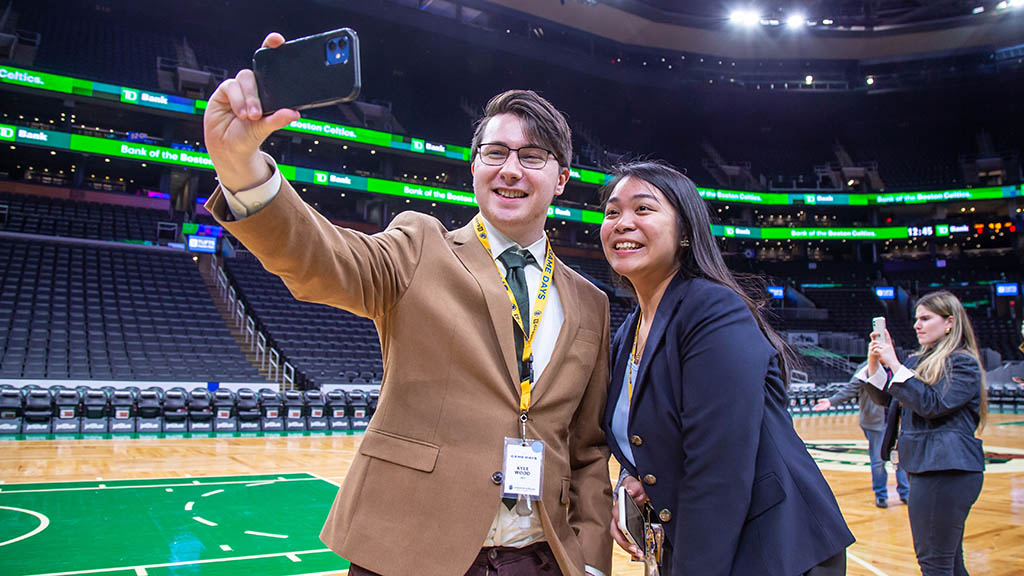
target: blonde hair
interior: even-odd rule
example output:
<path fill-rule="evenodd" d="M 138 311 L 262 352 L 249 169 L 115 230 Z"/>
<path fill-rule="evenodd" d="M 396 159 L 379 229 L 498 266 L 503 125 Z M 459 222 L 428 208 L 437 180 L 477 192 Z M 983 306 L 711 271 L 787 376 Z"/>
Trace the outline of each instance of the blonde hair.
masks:
<path fill-rule="evenodd" d="M 952 318 L 952 324 L 947 334 L 936 342 L 928 346 L 922 345 L 915 354 L 920 358 L 916 365 L 915 370 L 920 380 L 928 385 L 932 386 L 947 375 L 950 356 L 957 352 L 969 354 L 978 364 L 980 376 L 980 386 L 979 429 L 983 429 L 987 413 L 987 395 L 984 370 L 982 368 L 975 334 L 969 318 L 963 306 L 956 296 L 947 291 L 942 290 L 926 294 L 918 300 L 917 307 L 922 307 L 943 318 Z"/>

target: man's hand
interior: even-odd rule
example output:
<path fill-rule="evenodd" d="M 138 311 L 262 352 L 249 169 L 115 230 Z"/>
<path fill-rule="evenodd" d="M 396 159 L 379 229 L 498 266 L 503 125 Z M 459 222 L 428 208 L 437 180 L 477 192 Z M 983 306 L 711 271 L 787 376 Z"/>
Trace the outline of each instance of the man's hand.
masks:
<path fill-rule="evenodd" d="M 221 83 L 209 100 L 203 119 L 205 144 L 222 185 L 233 191 L 246 190 L 262 184 L 270 178 L 271 170 L 260 153 L 260 147 L 267 137 L 300 117 L 297 111 L 289 109 L 278 110 L 271 116 L 263 117 L 254 74 L 251 69 L 243 69 L 236 76 Z M 270 33 L 264 41 L 263 47 L 276 48 L 286 41 L 279 33 Z"/>
<path fill-rule="evenodd" d="M 627 538 L 623 535 L 618 526 L 618 503 L 614 502 L 612 510 L 612 518 L 610 528 L 611 535 L 615 541 L 621 548 L 630 553 L 635 561 L 639 561 L 643 560 L 643 551 L 638 546 L 631 544 Z M 647 501 L 647 497 L 643 486 L 638 479 L 632 476 L 628 476 L 622 480 L 622 484 L 625 488 L 626 492 L 642 509 Z"/>
<path fill-rule="evenodd" d="M 831 408 L 832 404 L 829 399 L 821 399 L 812 407 L 812 411 L 818 412 L 827 410 Z"/>

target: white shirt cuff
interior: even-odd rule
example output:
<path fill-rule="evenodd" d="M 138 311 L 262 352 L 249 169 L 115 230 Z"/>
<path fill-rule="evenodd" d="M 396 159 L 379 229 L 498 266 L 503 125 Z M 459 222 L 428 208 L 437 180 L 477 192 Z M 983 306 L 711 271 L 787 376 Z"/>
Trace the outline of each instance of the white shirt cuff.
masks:
<path fill-rule="evenodd" d="M 272 170 L 272 176 L 265 182 L 255 187 L 242 191 L 232 192 L 222 185 L 223 194 L 226 202 L 235 219 L 240 220 L 252 215 L 259 211 L 275 198 L 281 186 L 282 177 L 275 161 L 268 153 L 260 152 Z"/>
<path fill-rule="evenodd" d="M 585 565 L 585 573 L 592 576 L 606 576 L 603 572 L 589 565 Z"/>
<path fill-rule="evenodd" d="M 881 391 L 885 388 L 887 378 L 885 370 L 880 365 L 874 374 L 868 375 L 868 368 L 866 365 L 854 376 L 858 379 L 869 383 Z"/>
<path fill-rule="evenodd" d="M 893 383 L 902 383 L 911 378 L 916 377 L 916 373 L 906 367 L 902 365 L 895 372 L 891 381 Z"/>

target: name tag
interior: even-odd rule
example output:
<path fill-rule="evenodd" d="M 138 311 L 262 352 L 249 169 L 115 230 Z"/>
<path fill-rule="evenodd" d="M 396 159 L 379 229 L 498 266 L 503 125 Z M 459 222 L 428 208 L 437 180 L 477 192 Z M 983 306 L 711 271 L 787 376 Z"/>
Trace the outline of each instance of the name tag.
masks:
<path fill-rule="evenodd" d="M 504 478 L 503 485 L 504 497 L 511 497 L 524 496 L 537 501 L 542 498 L 543 476 L 544 442 L 537 440 L 523 440 L 519 438 L 511 438 L 505 437 L 505 443 L 503 472 Z"/>

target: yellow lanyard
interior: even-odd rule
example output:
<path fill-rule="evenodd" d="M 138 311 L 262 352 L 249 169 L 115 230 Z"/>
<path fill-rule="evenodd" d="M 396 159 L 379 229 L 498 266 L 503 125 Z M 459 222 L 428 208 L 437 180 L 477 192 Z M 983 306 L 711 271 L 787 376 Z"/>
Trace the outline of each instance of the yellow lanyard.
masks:
<path fill-rule="evenodd" d="M 514 295 L 507 282 L 501 274 L 496 259 L 494 264 L 498 270 L 512 306 L 513 319 L 524 334 L 523 356 L 520 361 L 532 363 L 532 340 L 536 336 L 547 302 L 547 298 L 553 276 L 554 256 L 549 242 L 547 242 L 544 264 L 530 322 L 530 330 L 526 331 L 519 308 Z M 531 398 L 531 380 L 529 375 L 520 382 L 521 392 L 521 411 L 525 414 L 529 409 Z M 476 217 L 473 222 L 477 236 L 484 248 L 492 255 L 487 231 L 480 218 Z"/>
<path fill-rule="evenodd" d="M 638 318 L 631 352 L 628 360 L 627 391 L 628 395 L 627 400 L 627 408 L 631 407 L 631 403 L 634 385 L 633 366 L 636 355 L 642 317 L 642 312 Z"/>

